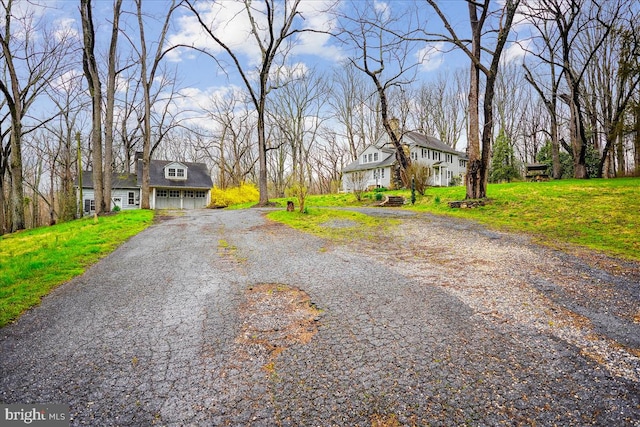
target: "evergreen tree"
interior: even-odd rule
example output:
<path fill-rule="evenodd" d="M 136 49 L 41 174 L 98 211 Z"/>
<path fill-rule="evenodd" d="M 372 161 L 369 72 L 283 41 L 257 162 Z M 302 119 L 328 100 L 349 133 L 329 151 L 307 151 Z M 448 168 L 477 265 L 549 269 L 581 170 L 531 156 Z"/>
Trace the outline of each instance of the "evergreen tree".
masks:
<path fill-rule="evenodd" d="M 548 165 L 547 173 L 551 176 L 550 174 L 552 170 L 552 152 L 551 141 L 547 140 L 545 144 L 539 151 L 536 156 L 536 162 Z M 562 173 L 561 175 L 561 179 L 569 179 L 573 177 L 573 160 L 572 156 L 568 153 L 561 150 L 559 154 L 560 158 L 561 168 Z"/>
<path fill-rule="evenodd" d="M 516 163 L 514 151 L 512 144 L 503 129 L 501 129 L 494 143 L 494 147 L 490 172 L 490 182 L 509 182 L 514 179 L 520 178 L 520 173 Z"/>

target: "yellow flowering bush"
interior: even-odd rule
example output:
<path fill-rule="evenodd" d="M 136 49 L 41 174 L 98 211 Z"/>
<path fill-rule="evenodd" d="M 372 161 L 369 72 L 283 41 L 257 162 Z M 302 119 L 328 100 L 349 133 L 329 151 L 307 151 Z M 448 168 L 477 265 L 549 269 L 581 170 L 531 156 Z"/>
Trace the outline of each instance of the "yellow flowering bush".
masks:
<path fill-rule="evenodd" d="M 259 192 L 256 186 L 251 183 L 242 183 L 241 186 L 224 189 L 214 186 L 211 192 L 211 200 L 210 207 L 227 207 L 232 205 L 259 201 Z"/>

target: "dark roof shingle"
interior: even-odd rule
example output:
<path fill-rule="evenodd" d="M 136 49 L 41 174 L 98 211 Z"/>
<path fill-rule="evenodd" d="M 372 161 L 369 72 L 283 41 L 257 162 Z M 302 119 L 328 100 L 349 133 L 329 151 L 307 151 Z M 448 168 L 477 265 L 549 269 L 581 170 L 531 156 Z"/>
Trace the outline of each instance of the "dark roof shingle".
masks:
<path fill-rule="evenodd" d="M 213 186 L 212 180 L 209 174 L 207 166 L 203 163 L 185 162 L 170 161 L 164 160 L 152 160 L 150 164 L 150 187 L 171 188 L 183 188 L 208 189 Z M 168 164 L 178 163 L 187 167 L 187 180 L 170 180 L 165 177 L 164 169 Z M 138 174 L 138 185 L 142 186 L 142 174 Z M 142 171 L 142 160 L 138 160 L 138 171 Z"/>

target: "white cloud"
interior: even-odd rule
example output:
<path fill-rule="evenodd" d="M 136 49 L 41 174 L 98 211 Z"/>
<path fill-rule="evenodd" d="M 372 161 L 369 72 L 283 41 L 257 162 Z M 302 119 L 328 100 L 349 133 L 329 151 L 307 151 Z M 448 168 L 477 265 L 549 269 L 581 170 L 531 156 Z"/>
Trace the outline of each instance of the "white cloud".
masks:
<path fill-rule="evenodd" d="M 379 14 L 383 21 L 385 21 L 389 19 L 391 14 L 391 9 L 388 3 L 387 2 L 379 1 L 374 1 L 374 8 L 375 12 Z"/>
<path fill-rule="evenodd" d="M 304 62 L 299 62 L 294 64 L 278 67 L 272 70 L 270 77 L 275 82 L 285 82 L 290 81 L 296 79 L 302 79 L 308 74 L 309 70 L 308 66 Z"/>
<path fill-rule="evenodd" d="M 426 72 L 435 70 L 439 68 L 444 62 L 444 56 L 443 52 L 444 44 L 445 43 L 440 42 L 432 44 L 428 44 L 423 48 L 419 50 L 416 54 L 417 61 L 420 63 L 420 69 Z"/>
<path fill-rule="evenodd" d="M 55 78 L 51 83 L 51 86 L 55 91 L 60 92 L 72 92 L 74 88 L 81 86 L 84 75 L 82 71 L 77 69 L 72 69 Z"/>
<path fill-rule="evenodd" d="M 245 91 L 236 86 L 230 85 L 226 86 L 214 86 L 203 89 L 192 87 L 184 88 L 178 91 L 178 95 L 173 97 L 169 110 L 171 114 L 183 120 L 186 125 L 193 125 L 203 129 L 213 131 L 218 128 L 218 124 L 211 118 L 207 112 L 212 110 L 212 104 L 218 102 L 229 96 L 233 93 L 237 94 L 237 99 L 242 99 L 245 95 Z M 166 106 L 161 102 L 153 107 L 159 112 Z M 165 99 L 169 98 L 168 93 Z"/>
<path fill-rule="evenodd" d="M 79 34 L 76 25 L 76 20 L 72 18 L 64 18 L 57 20 L 54 24 L 55 29 L 53 35 L 55 39 L 59 42 L 66 40 L 70 38 L 79 39 Z"/>
<path fill-rule="evenodd" d="M 527 39 L 522 41 L 513 43 L 504 50 L 501 59 L 502 64 L 507 64 L 511 62 L 519 61 L 522 62 L 522 60 L 525 56 L 527 52 L 526 51 L 531 43 L 531 39 Z"/>
<path fill-rule="evenodd" d="M 243 2 L 230 1 L 232 2 L 223 2 L 197 3 L 196 6 L 203 22 L 205 22 L 212 33 L 228 46 L 231 50 L 247 57 L 251 63 L 260 63 L 260 51 L 256 41 L 251 32 L 251 25 Z M 178 32 L 168 38 L 169 45 L 184 45 L 206 50 L 213 54 L 220 53 L 222 49 L 201 26 L 195 16 L 189 14 L 181 16 L 177 20 Z M 180 61 L 185 51 L 189 56 L 194 53 L 188 50 L 179 50 L 169 55 L 169 60 Z M 258 28 L 265 28 L 264 17 L 261 13 L 253 13 Z"/>
<path fill-rule="evenodd" d="M 196 7 L 202 18 L 214 35 L 222 40 L 232 51 L 245 58 L 251 66 L 261 63 L 261 52 L 251 26 L 244 4 L 240 2 L 225 2 L 197 3 Z M 334 59 L 344 57 L 337 47 L 330 45 L 331 37 L 327 32 L 336 28 L 336 18 L 328 12 L 333 2 L 329 0 L 314 1 L 302 2 L 299 8 L 300 15 L 298 23 L 301 29 L 307 29 L 312 31 L 298 33 L 294 39 L 291 53 L 295 55 L 304 54 Z M 213 54 L 223 51 L 203 29 L 195 17 L 191 13 L 180 17 L 176 20 L 178 31 L 169 37 L 169 45 L 176 45 L 180 44 L 206 50 Z M 252 3 L 253 16 L 257 28 L 261 30 L 268 27 L 262 4 Z M 187 49 L 181 49 L 170 54 L 168 58 L 173 61 L 180 61 L 186 59 L 193 59 L 197 54 Z M 282 8 L 275 11 L 274 23 L 282 22 Z M 266 40 L 266 30 L 262 39 Z"/>

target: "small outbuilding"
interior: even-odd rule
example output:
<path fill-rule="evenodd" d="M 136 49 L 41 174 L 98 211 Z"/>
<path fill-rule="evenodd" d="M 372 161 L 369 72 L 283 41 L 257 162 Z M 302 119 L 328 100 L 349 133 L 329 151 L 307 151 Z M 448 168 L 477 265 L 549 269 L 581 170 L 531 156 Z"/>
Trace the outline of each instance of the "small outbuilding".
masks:
<path fill-rule="evenodd" d="M 207 166 L 203 163 L 185 162 L 161 160 L 151 160 L 150 165 L 150 209 L 192 209 L 205 208 L 210 202 L 210 191 L 213 184 Z M 136 163 L 136 173 L 116 173 L 112 175 L 112 193 L 110 210 L 118 209 L 120 210 L 139 209 L 142 189 L 142 160 L 138 159 Z M 80 201 L 84 215 L 94 214 L 95 210 L 95 198 L 92 171 L 82 171 L 82 200 Z"/>

